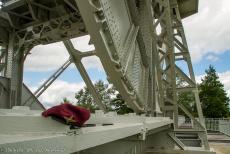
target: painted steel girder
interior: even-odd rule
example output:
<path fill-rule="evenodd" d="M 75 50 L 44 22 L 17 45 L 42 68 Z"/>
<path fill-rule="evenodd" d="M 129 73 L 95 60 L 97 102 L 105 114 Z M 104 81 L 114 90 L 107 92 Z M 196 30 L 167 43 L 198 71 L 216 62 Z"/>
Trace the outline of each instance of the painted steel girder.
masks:
<path fill-rule="evenodd" d="M 57 1 L 61 8 L 67 8 L 59 10 L 64 14 L 56 14 L 58 6 L 54 6 L 50 3 L 41 0 L 33 4 L 27 2 L 18 1 L 14 3 L 9 3 L 13 1 L 8 1 L 3 6 L 2 10 L 8 13 L 9 19 L 13 19 L 11 15 L 16 16 L 21 20 L 26 21 L 25 17 L 31 17 L 31 23 L 27 23 L 25 22 L 23 27 L 17 27 L 15 44 L 19 43 L 19 46 L 28 46 L 27 49 L 38 44 L 46 44 L 78 36 L 85 34 L 87 29 L 97 50 L 97 55 L 101 60 L 109 79 L 117 88 L 129 105 L 131 107 L 137 112 L 145 112 L 152 103 L 156 103 L 158 100 L 151 98 L 154 92 L 155 82 L 151 74 L 155 72 L 155 68 L 149 67 L 153 65 L 152 54 L 153 46 L 151 33 L 153 32 L 148 28 L 152 26 L 149 21 L 146 3 L 142 1 L 137 2 L 132 0 L 125 1 L 121 0 L 113 1 L 100 0 L 92 1 L 87 1 L 83 6 L 81 0 L 65 2 L 61 1 Z M 33 9 L 34 6 L 47 10 L 53 18 L 42 17 L 38 22 L 33 22 L 35 13 Z M 18 9 L 18 7 L 23 7 L 28 9 L 29 15 L 23 16 Z M 73 22 L 71 17 L 78 17 L 78 19 Z M 179 6 L 183 3 L 186 1 L 179 1 Z M 54 12 L 46 8 L 50 6 Z M 83 27 L 84 31 L 79 30 Z M 71 28 L 67 28 L 69 24 Z M 31 4 L 33 7 L 29 7 Z"/>
<path fill-rule="evenodd" d="M 76 2 L 78 6 L 83 19 L 87 29 L 91 37 L 91 40 L 95 46 L 97 52 L 97 56 L 101 59 L 102 64 L 107 74 L 109 81 L 111 81 L 122 95 L 127 102 L 129 106 L 133 108 L 137 112 L 144 112 L 146 103 L 147 105 L 148 84 L 147 84 L 149 73 L 149 67 L 144 66 L 143 60 L 149 60 L 142 57 L 140 53 L 145 53 L 148 57 L 151 52 L 151 38 L 149 30 L 141 25 L 142 26 L 135 26 L 131 18 L 127 2 L 122 0 L 110 1 L 100 0 L 102 1 L 92 1 L 77 0 Z M 138 44 L 137 39 L 139 31 L 141 31 L 142 39 L 145 40 L 145 50 L 141 50 Z M 143 12 L 141 17 L 143 22 L 147 23 L 146 17 Z M 144 11 L 144 6 L 139 6 L 142 7 L 142 11 Z"/>

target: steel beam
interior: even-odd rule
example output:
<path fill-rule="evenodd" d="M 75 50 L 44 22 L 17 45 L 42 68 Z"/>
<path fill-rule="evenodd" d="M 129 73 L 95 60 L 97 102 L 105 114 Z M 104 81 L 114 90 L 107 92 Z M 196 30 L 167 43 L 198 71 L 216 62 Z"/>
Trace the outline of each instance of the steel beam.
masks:
<path fill-rule="evenodd" d="M 136 113 L 144 113 L 150 116 L 156 116 L 158 104 L 163 115 L 170 117 L 174 120 L 174 130 L 167 131 L 163 131 L 156 135 L 150 136 L 146 138 L 147 129 L 154 126 L 151 120 L 144 121 L 144 125 L 134 123 L 135 127 L 128 125 L 117 125 L 112 132 L 103 128 L 100 135 L 104 135 L 108 132 L 119 136 L 118 130 L 132 136 L 128 131 L 139 129 L 139 126 L 143 127 L 138 134 L 138 141 L 148 140 L 146 143 L 159 147 L 165 144 L 165 140 L 169 144 L 168 149 L 173 149 L 176 145 L 182 149 L 186 149 L 174 135 L 181 132 L 196 133 L 201 139 L 204 152 L 209 150 L 198 93 L 191 61 L 182 23 L 180 18 L 189 15 L 189 10 L 196 11 L 197 0 L 193 2 L 189 0 L 152 0 L 138 1 L 130 0 L 126 1 L 122 0 L 72 0 L 58 1 L 52 6 L 48 3 L 35 2 L 30 0 L 22 1 L 9 1 L 3 5 L 4 17 L 11 24 L 9 42 L 5 41 L 7 45 L 7 61 L 6 76 L 11 78 L 10 106 L 19 105 L 21 100 L 21 89 L 23 70 L 23 62 L 29 50 L 34 46 L 40 44 L 46 44 L 64 40 L 64 44 L 98 106 L 105 111 L 106 108 L 102 101 L 87 73 L 81 61 L 83 57 L 95 55 L 99 57 L 111 83 L 113 83 L 127 103 Z M 74 37 L 83 35 L 89 33 L 96 50 L 92 52 L 81 52 L 75 49 L 69 39 Z M 198 121 L 182 104 L 178 104 L 178 95 L 184 92 L 191 92 L 194 96 L 199 117 Z M 179 107 L 193 122 L 193 128 L 184 130 L 178 126 L 178 111 Z M 182 69 L 176 65 L 176 61 L 184 61 L 188 68 L 188 74 Z M 59 138 L 68 142 L 75 139 L 80 141 L 81 138 Z M 21 7 L 25 9 L 21 12 L 17 10 Z M 100 118 L 99 121 L 105 121 L 109 119 Z M 98 142 L 98 146 L 106 142 Z M 117 140 L 127 136 L 122 135 Z M 46 139 L 41 139 L 41 142 L 46 142 Z M 70 144 L 68 148 L 72 148 L 73 144 Z M 187 10 L 183 10 L 182 3 L 186 9 Z M 102 137 L 101 140 L 108 140 Z M 86 148 L 91 148 L 88 144 Z M 171 136 L 167 135 L 171 132 Z M 157 138 L 157 142 L 153 142 Z M 87 136 L 87 141 L 90 140 Z"/>
<path fill-rule="evenodd" d="M 95 102 L 101 110 L 105 111 L 107 110 L 105 104 L 102 103 L 102 100 L 100 95 L 96 90 L 91 80 L 88 75 L 88 74 L 81 61 L 82 58 L 89 55 L 95 54 L 94 50 L 91 54 L 87 53 L 85 54 L 75 49 L 71 41 L 69 40 L 65 40 L 67 41 L 63 41 L 64 44 L 66 48 L 69 53 L 70 56 L 78 70 L 82 77 L 93 98 Z"/>

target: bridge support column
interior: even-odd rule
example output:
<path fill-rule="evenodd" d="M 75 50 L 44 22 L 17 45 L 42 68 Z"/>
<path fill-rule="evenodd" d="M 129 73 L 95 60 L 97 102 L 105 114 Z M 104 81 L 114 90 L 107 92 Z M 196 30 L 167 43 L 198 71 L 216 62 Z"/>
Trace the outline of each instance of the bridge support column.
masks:
<path fill-rule="evenodd" d="M 9 107 L 11 108 L 14 106 L 20 106 L 21 104 L 22 92 L 23 76 L 23 72 L 24 54 L 24 50 L 22 46 L 18 46 L 14 43 L 16 43 L 16 38 L 14 33 L 11 33 L 9 39 L 9 41 L 7 51 L 7 60 L 6 73 L 6 77 L 10 79 L 10 84 Z"/>

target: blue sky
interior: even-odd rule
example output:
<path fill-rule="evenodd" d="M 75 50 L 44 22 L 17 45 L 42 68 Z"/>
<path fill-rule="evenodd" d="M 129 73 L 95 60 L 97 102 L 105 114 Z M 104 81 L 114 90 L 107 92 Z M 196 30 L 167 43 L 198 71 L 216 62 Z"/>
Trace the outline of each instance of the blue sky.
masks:
<path fill-rule="evenodd" d="M 228 71 L 229 69 L 230 71 L 230 51 L 228 50 L 226 50 L 226 51 L 218 55 L 214 55 L 210 54 L 206 55 L 202 60 L 198 62 L 193 64 L 193 65 L 195 72 L 196 75 L 200 75 L 204 74 L 204 70 L 208 68 L 209 65 L 213 65 L 219 73 Z M 214 56 L 216 58 L 209 58 L 210 55 L 210 57 Z"/>
<path fill-rule="evenodd" d="M 195 75 L 197 76 L 198 83 L 204 72 L 207 69 L 210 64 L 214 65 L 220 77 L 220 79 L 224 84 L 227 91 L 230 97 L 230 30 L 230 20 L 228 21 L 230 14 L 230 0 L 222 0 L 218 1 L 214 0 L 200 0 L 199 8 L 199 12 L 196 14 L 183 20 L 186 35 L 193 63 Z M 59 67 L 68 59 L 68 54 L 63 44 L 59 42 L 54 44 L 42 46 L 42 45 L 35 47 L 31 52 L 32 54 L 28 56 L 25 65 L 24 81 L 30 88 L 33 91 Z M 59 103 L 65 96 L 74 102 L 74 93 L 84 87 L 84 83 L 81 78 L 78 72 L 72 64 L 39 99 L 48 106 L 51 106 Z M 106 80 L 106 76 L 100 63 L 96 57 L 91 57 L 82 61 L 87 70 L 92 80 L 96 81 L 100 79 Z M 89 36 L 84 36 L 84 37 L 73 39 L 74 46 L 79 50 L 84 51 L 94 50 L 94 46 L 88 46 Z"/>
<path fill-rule="evenodd" d="M 24 78 L 29 85 L 32 86 L 37 86 L 39 82 L 40 82 L 46 79 L 52 75 L 56 70 L 52 70 L 54 71 L 41 72 L 37 72 L 25 71 L 24 76 L 25 76 Z M 60 80 L 69 81 L 67 82 L 74 83 L 81 82 L 82 80 L 80 74 L 77 69 L 76 70 L 74 65 L 73 67 L 69 68 L 68 68 L 57 78 Z M 89 68 L 91 69 L 87 69 L 88 74 L 91 79 L 95 81 L 97 81 L 101 79 L 104 80 L 106 80 L 106 76 L 104 72 L 105 71 L 99 70 L 95 70 L 97 69 Z"/>

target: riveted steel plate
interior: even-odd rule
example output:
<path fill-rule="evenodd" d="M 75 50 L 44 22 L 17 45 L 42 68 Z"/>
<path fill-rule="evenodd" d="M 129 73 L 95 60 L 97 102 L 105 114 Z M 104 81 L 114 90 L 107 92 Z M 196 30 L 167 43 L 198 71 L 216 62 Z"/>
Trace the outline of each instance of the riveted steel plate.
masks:
<path fill-rule="evenodd" d="M 144 112 L 147 101 L 148 95 L 148 87 L 147 83 L 149 75 L 149 67 L 142 64 L 147 61 L 151 50 L 151 41 L 146 34 L 149 34 L 148 29 L 144 25 L 146 25 L 144 15 L 140 19 L 142 25 L 136 25 L 133 21 L 133 18 L 131 17 L 130 8 L 128 5 L 126 0 L 76 0 L 78 6 L 82 17 L 86 26 L 87 30 L 91 36 L 91 40 L 95 46 L 97 54 L 101 61 L 110 82 L 112 82 L 130 107 L 134 109 L 137 112 Z M 139 45 L 137 37 L 141 34 L 142 39 L 143 39 L 146 48 L 142 49 Z M 145 52 L 147 59 L 143 60 L 141 52 Z M 139 12 L 140 15 L 146 13 L 142 11 L 143 12 Z M 144 10 L 144 6 L 140 6 L 141 9 Z"/>

